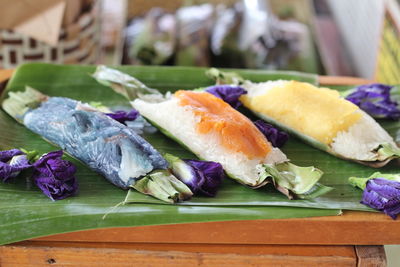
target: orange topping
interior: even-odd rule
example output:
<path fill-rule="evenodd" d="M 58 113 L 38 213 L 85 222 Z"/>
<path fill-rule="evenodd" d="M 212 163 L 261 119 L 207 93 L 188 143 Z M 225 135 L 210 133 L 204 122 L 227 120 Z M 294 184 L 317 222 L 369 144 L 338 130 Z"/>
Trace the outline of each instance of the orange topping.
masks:
<path fill-rule="evenodd" d="M 249 119 L 234 109 L 227 103 L 211 94 L 206 92 L 197 92 L 180 90 L 174 94 L 179 100 L 181 106 L 191 106 L 195 115 L 201 118 L 197 125 L 197 131 L 202 134 L 206 134 L 211 132 L 216 134 L 220 139 L 223 146 L 231 151 L 244 153 L 249 159 L 258 158 L 263 158 L 271 151 L 271 146 L 265 137 Z"/>

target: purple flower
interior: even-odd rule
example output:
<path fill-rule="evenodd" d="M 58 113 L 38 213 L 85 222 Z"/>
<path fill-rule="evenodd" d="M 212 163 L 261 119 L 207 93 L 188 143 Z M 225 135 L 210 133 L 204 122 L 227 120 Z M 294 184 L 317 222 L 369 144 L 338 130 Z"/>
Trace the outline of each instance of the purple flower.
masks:
<path fill-rule="evenodd" d="M 2 162 L 6 162 L 13 158 L 15 156 L 24 154 L 21 150 L 17 149 L 12 149 L 10 150 L 0 151 L 0 161 Z"/>
<path fill-rule="evenodd" d="M 378 118 L 389 118 L 395 120 L 400 118 L 400 110 L 397 102 L 391 99 L 391 91 L 394 87 L 382 84 L 376 83 L 375 84 L 363 85 L 351 90 L 354 91 L 345 98 L 358 106 L 373 117 Z"/>
<path fill-rule="evenodd" d="M 221 164 L 216 162 L 196 160 L 182 160 L 192 168 L 192 179 L 190 179 L 183 181 L 192 191 L 194 194 L 199 193 L 207 196 L 214 197 L 216 194 L 220 186 L 225 175 Z"/>
<path fill-rule="evenodd" d="M 37 161 L 34 164 L 34 172 L 32 177 L 35 183 L 42 191 L 48 197 L 53 200 L 60 200 L 75 194 L 77 190 L 78 186 L 77 181 L 74 175 L 76 171 L 76 167 L 70 162 L 66 160 L 61 159 L 64 151 L 56 151 L 45 154 Z"/>
<path fill-rule="evenodd" d="M 133 109 L 128 112 L 120 110 L 112 113 L 106 113 L 106 115 L 123 124 L 125 124 L 126 121 L 133 121 L 139 116 L 139 112 L 137 110 Z"/>
<path fill-rule="evenodd" d="M 165 158 L 170 164 L 172 171 L 175 176 L 189 187 L 194 194 L 200 193 L 201 194 L 212 197 L 215 196 L 220 186 L 225 175 L 221 164 L 215 162 L 196 160 L 183 160 L 170 154 L 166 154 Z"/>
<path fill-rule="evenodd" d="M 217 97 L 223 100 L 229 104 L 235 109 L 239 108 L 242 104 L 239 100 L 240 96 L 244 94 L 248 94 L 246 90 L 239 86 L 227 85 L 214 85 L 216 86 L 211 86 L 206 88 L 205 91 L 212 94 Z"/>
<path fill-rule="evenodd" d="M 365 190 L 364 190 L 361 203 L 366 205 L 374 209 L 382 211 L 386 214 L 395 219 L 400 212 L 400 182 L 388 180 L 383 178 L 375 178 L 368 180 Z"/>
<path fill-rule="evenodd" d="M 288 141 L 289 137 L 289 136 L 286 132 L 278 130 L 278 129 L 269 124 L 268 124 L 261 120 L 258 120 L 254 122 L 255 126 L 262 132 L 267 139 L 271 142 L 272 146 L 280 148 L 281 147 Z"/>
<path fill-rule="evenodd" d="M 11 149 L 13 150 L 0 151 L 0 179 L 4 182 L 5 182 L 9 179 L 15 177 L 23 170 L 32 167 L 26 155 L 21 150 L 15 149 Z"/>

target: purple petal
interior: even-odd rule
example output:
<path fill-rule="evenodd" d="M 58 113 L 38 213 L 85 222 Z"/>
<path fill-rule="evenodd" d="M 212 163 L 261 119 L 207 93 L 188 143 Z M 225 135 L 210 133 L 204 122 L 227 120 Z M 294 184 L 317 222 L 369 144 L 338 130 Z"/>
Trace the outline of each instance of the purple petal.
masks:
<path fill-rule="evenodd" d="M 375 191 L 383 197 L 388 198 L 393 198 L 400 197 L 400 183 L 396 181 L 386 179 L 382 178 L 375 178 L 370 180 L 370 182 L 366 184 L 366 189 L 371 191 Z"/>
<path fill-rule="evenodd" d="M 194 181 L 187 186 L 191 189 L 193 193 L 199 192 L 205 195 L 210 196 L 215 196 L 220 186 L 225 175 L 221 164 L 215 162 L 195 160 L 182 160 L 186 163 L 193 168 L 194 171 L 197 178 L 195 183 Z"/>
<path fill-rule="evenodd" d="M 76 177 L 74 176 L 76 172 L 76 167 L 70 162 L 62 159 L 63 151 L 55 151 L 46 154 L 41 157 L 34 165 L 35 169 L 32 177 L 35 183 L 42 191 L 48 197 L 53 200 L 60 200 L 75 194 L 77 192 L 78 186 Z"/>
<path fill-rule="evenodd" d="M 6 163 L 0 162 L 0 179 L 4 182 L 6 182 L 8 179 L 13 177 L 15 172 L 14 168 L 10 166 L 10 165 Z"/>
<path fill-rule="evenodd" d="M 9 163 L 10 165 L 11 166 L 15 168 L 28 168 L 32 166 L 32 164 L 30 164 L 28 159 L 26 155 L 16 155 L 18 156 L 14 156 Z"/>
<path fill-rule="evenodd" d="M 278 129 L 269 124 L 268 124 L 261 120 L 258 120 L 254 122 L 255 126 L 262 132 L 267 139 L 271 142 L 272 146 L 280 148 L 281 147 L 288 141 L 289 137 L 289 136 L 286 132 L 278 130 Z"/>
<path fill-rule="evenodd" d="M 49 159 L 47 163 L 51 171 L 54 175 L 60 179 L 67 179 L 75 174 L 76 170 L 76 167 L 70 162 L 65 160 L 59 159 Z"/>
<path fill-rule="evenodd" d="M 358 106 L 363 110 L 372 116 L 376 118 L 389 118 L 395 120 L 400 118 L 400 110 L 396 101 L 392 101 L 390 93 L 393 87 L 391 86 L 375 83 L 377 84 L 363 85 L 355 88 L 353 93 L 352 93 L 345 98 Z"/>
<path fill-rule="evenodd" d="M 76 194 L 78 187 L 77 180 L 73 177 L 66 181 L 60 181 L 53 177 L 35 177 L 35 184 L 41 189 L 43 193 L 51 199 L 54 200 L 60 200 Z"/>
<path fill-rule="evenodd" d="M 364 190 L 361 203 L 366 205 L 370 207 L 384 212 L 390 216 L 395 219 L 400 212 L 400 183 L 396 181 L 393 181 L 381 178 L 369 179 Z"/>
<path fill-rule="evenodd" d="M 206 180 L 202 172 L 196 168 L 193 168 L 191 165 L 187 164 L 190 169 L 190 175 L 189 177 L 185 177 L 179 176 L 180 177 L 182 182 L 184 183 L 189 187 L 193 194 L 196 194 L 201 193 L 202 190 L 201 189 L 206 181 Z"/>
<path fill-rule="evenodd" d="M 13 178 L 17 176 L 21 171 L 29 168 L 32 167 L 27 158 L 26 155 L 17 155 L 13 157 L 12 157 L 10 161 L 8 163 L 6 162 L 1 162 L 0 160 L 0 179 L 4 182 L 5 182 L 11 178 Z"/>
<path fill-rule="evenodd" d="M 400 204 L 390 207 L 386 208 L 383 210 L 385 214 L 389 215 L 392 219 L 396 219 L 398 214 L 400 214 Z"/>
<path fill-rule="evenodd" d="M 44 154 L 34 163 L 34 166 L 37 168 L 43 166 L 45 166 L 48 160 L 51 159 L 61 158 L 63 154 L 63 151 L 61 150 L 57 151 L 55 151 Z"/>
<path fill-rule="evenodd" d="M 17 155 L 21 155 L 24 154 L 21 150 L 17 149 L 12 149 L 10 150 L 0 151 L 0 161 L 3 162 L 7 162 L 12 158 Z"/>
<path fill-rule="evenodd" d="M 212 94 L 217 97 L 223 100 L 229 104 L 235 109 L 239 108 L 242 104 L 239 100 L 240 96 L 244 94 L 247 94 L 247 91 L 243 88 L 239 86 L 225 85 L 214 85 L 216 86 L 211 86 L 206 88 L 205 91 Z"/>
<path fill-rule="evenodd" d="M 112 113 L 106 113 L 106 115 L 123 124 L 125 124 L 126 121 L 133 121 L 139 116 L 139 112 L 137 110 L 133 109 L 128 112 L 120 110 Z"/>

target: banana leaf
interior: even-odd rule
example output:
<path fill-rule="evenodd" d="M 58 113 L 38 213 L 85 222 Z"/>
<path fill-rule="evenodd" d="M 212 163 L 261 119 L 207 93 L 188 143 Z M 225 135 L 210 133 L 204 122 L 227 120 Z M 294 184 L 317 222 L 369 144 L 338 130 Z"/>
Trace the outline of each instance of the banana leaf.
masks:
<path fill-rule="evenodd" d="M 68 158 L 78 166 L 77 176 L 79 181 L 80 190 L 77 196 L 55 202 L 51 201 L 40 192 L 28 178 L 29 174 L 25 173 L 10 183 L 0 183 L 0 244 L 4 244 L 46 235 L 98 228 L 213 221 L 305 217 L 331 215 L 339 215 L 341 208 L 368 210 L 363 206 L 358 204 L 362 192 L 347 184 L 347 177 L 352 176 L 369 176 L 374 170 L 370 168 L 338 159 L 310 147 L 293 138 L 283 149 L 294 163 L 305 166 L 313 165 L 325 171 L 322 183 L 336 188 L 323 199 L 319 198 L 312 201 L 297 200 L 289 201 L 271 188 L 252 190 L 226 180 L 216 198 L 194 198 L 191 202 L 180 205 L 165 205 L 133 191 L 129 193 L 116 187 L 74 159 Z M 2 96 L 2 100 L 9 91 L 22 90 L 28 85 L 52 96 L 64 96 L 88 102 L 97 100 L 108 106 L 128 107 L 128 103 L 122 97 L 96 82 L 89 74 L 94 71 L 95 66 L 68 66 L 41 64 L 28 64 L 19 67 Z M 166 90 L 189 89 L 210 85 L 214 82 L 206 77 L 202 68 L 168 67 L 140 67 L 128 66 L 118 68 L 138 78 L 151 87 Z M 0 115 L 0 150 L 21 147 L 43 153 L 57 149 L 15 121 L 1 110 Z M 316 76 L 292 72 L 274 72 L 243 70 L 236 70 L 245 77 L 257 81 L 268 79 L 294 79 L 316 83 Z M 171 153 L 182 158 L 193 158 L 194 156 L 176 143 L 158 132 L 144 137 L 161 151 Z M 384 125 L 393 134 L 399 129 L 399 125 L 388 122 Z M 394 172 L 397 166 L 389 165 L 380 171 L 388 173 Z M 138 202 L 134 204 L 123 204 L 126 202 Z"/>

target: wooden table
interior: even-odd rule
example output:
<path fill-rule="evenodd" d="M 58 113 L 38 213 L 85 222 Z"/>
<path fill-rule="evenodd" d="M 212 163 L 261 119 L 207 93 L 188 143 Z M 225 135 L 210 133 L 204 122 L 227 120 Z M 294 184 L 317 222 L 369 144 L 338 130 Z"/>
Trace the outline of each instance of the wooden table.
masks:
<path fill-rule="evenodd" d="M 311 218 L 216 222 L 100 229 L 55 235 L 12 244 L 0 247 L 0 266 L 41 265 L 49 265 L 110 266 L 114 265 L 165 266 L 293 266 L 386 266 L 386 259 L 382 244 L 400 244 L 400 221 L 395 221 L 380 213 L 346 211 L 340 216 L 317 217 Z M 349 77 L 332 77 L 320 76 L 320 84 L 327 85 L 363 84 L 371 81 Z M 0 82 L 10 78 L 11 71 L 0 71 Z"/>

